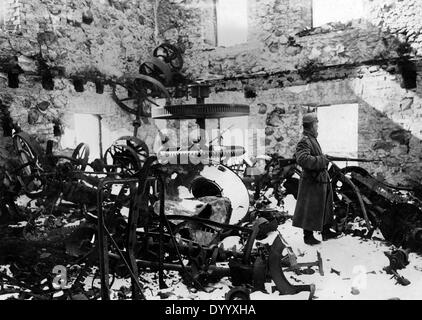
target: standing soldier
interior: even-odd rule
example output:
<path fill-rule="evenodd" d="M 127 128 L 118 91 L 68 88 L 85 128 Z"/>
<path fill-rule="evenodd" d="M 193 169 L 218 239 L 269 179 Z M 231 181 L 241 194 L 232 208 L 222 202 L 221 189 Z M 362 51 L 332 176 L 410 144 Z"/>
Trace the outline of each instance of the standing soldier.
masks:
<path fill-rule="evenodd" d="M 297 146 L 295 155 L 297 163 L 302 167 L 302 175 L 300 180 L 296 207 L 293 219 L 293 226 L 304 229 L 304 242 L 309 245 L 315 245 L 321 243 L 313 235 L 313 231 L 322 231 L 322 237 L 323 241 L 337 237 L 338 234 L 330 230 L 333 220 L 333 197 L 330 179 L 327 169 L 329 161 L 323 154 L 320 146 L 317 140 L 318 132 L 318 120 L 315 113 L 308 113 L 303 116 L 303 136 Z"/>

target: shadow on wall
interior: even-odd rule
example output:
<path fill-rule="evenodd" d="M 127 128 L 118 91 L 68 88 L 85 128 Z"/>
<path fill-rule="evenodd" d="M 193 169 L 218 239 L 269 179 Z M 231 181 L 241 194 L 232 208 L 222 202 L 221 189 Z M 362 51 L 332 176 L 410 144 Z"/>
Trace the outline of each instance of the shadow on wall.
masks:
<path fill-rule="evenodd" d="M 422 58 L 417 56 L 417 52 L 412 47 L 405 32 L 396 37 L 396 51 L 399 57 L 393 64 L 389 63 L 381 64 L 378 70 L 372 66 L 368 80 L 356 80 L 353 90 L 359 97 L 359 154 L 383 159 L 383 165 L 371 164 L 364 166 L 377 175 L 379 179 L 384 179 L 396 183 L 411 186 L 422 183 L 422 85 L 421 76 L 417 74 L 422 71 L 421 64 Z"/>
<path fill-rule="evenodd" d="M 376 159 L 382 159 L 382 166 L 378 163 L 363 164 L 361 165 L 376 175 L 379 179 L 384 180 L 398 184 L 412 186 L 422 183 L 422 147 L 421 132 L 422 128 L 421 113 L 412 115 L 415 110 L 407 109 L 407 117 L 403 117 L 403 115 L 400 111 L 392 113 L 380 111 L 363 100 L 359 101 L 359 130 L 358 153 L 360 157 Z M 418 101 L 419 107 L 422 101 Z"/>
<path fill-rule="evenodd" d="M 418 72 L 422 72 L 422 58 L 417 56 L 417 52 L 410 44 L 406 35 L 396 35 L 380 30 L 379 35 L 383 42 L 383 50 L 376 50 L 362 53 L 356 58 L 366 58 L 353 61 L 351 52 L 334 53 L 321 49 L 321 57 L 307 57 L 308 62 L 314 67 L 310 69 L 297 69 L 300 79 L 308 83 L 298 96 L 298 101 L 304 105 L 331 105 L 355 103 L 359 104 L 358 137 L 358 156 L 366 158 L 383 159 L 382 164 L 360 164 L 380 178 L 392 183 L 407 185 L 421 184 L 422 180 L 422 77 Z M 310 45 L 319 44 L 327 40 L 326 47 L 333 47 L 333 42 L 328 32 L 323 35 L 316 30 L 310 30 L 306 35 Z M 346 64 L 335 64 L 337 60 L 335 56 L 330 62 L 327 57 L 331 54 L 342 55 L 350 58 Z M 342 43 L 346 49 L 351 46 L 346 39 L 341 39 Z M 367 21 L 369 28 L 380 28 L 373 25 Z M 306 52 L 305 42 L 302 37 L 301 42 Z M 369 44 L 361 50 L 372 48 Z M 331 92 L 333 86 L 335 90 Z"/>
<path fill-rule="evenodd" d="M 297 100 L 304 105 L 341 105 L 355 103 L 359 104 L 358 115 L 358 157 L 372 159 L 382 159 L 382 163 L 360 163 L 359 165 L 376 175 L 380 180 L 385 180 L 392 183 L 410 186 L 422 183 L 422 97 L 414 89 L 410 90 L 403 88 L 401 78 L 387 72 L 383 68 L 376 66 L 359 67 L 359 76 L 342 80 L 325 81 L 315 82 L 303 87 L 307 89 L 298 93 Z"/>

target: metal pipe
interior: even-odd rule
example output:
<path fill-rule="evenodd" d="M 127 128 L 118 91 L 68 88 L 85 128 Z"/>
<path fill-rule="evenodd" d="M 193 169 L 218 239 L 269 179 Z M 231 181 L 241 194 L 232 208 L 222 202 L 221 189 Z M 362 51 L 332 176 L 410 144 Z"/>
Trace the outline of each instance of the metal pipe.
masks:
<path fill-rule="evenodd" d="M 97 207 L 98 221 L 97 225 L 98 233 L 99 263 L 100 272 L 101 290 L 101 294 L 102 300 L 110 300 L 109 287 L 109 266 L 108 245 L 107 236 L 105 232 L 104 215 L 102 206 L 103 200 L 103 194 L 102 190 L 109 184 L 119 184 L 134 183 L 138 182 L 138 179 L 113 179 L 111 180 L 104 180 L 100 181 L 97 192 Z"/>
<path fill-rule="evenodd" d="M 104 217 L 102 208 L 103 198 L 103 193 L 102 191 L 107 182 L 101 180 L 97 194 L 98 233 L 99 255 L 100 280 L 101 282 L 101 294 L 102 300 L 110 300 L 109 289 L 109 273 L 107 241 L 104 230 Z"/>
<path fill-rule="evenodd" d="M 102 124 L 102 116 L 100 115 L 98 115 L 99 131 L 99 147 L 100 159 L 103 160 L 103 141 Z"/>
<path fill-rule="evenodd" d="M 160 188 L 160 215 L 159 219 L 160 223 L 159 228 L 159 283 L 160 289 L 161 289 L 165 288 L 164 275 L 164 271 L 163 267 L 164 261 L 164 254 L 163 245 L 165 213 L 165 204 L 164 185 L 165 184 L 161 183 Z M 161 178 L 160 181 L 161 182 Z"/>

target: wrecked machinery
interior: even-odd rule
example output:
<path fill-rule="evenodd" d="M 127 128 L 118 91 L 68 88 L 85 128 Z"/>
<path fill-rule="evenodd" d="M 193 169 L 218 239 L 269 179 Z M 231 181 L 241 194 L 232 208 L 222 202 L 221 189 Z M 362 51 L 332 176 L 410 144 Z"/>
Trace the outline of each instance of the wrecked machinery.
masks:
<path fill-rule="evenodd" d="M 337 220 L 340 231 L 344 229 L 346 221 L 356 217 L 364 217 L 368 233 L 378 227 L 385 239 L 398 247 L 408 248 L 414 250 L 419 250 L 422 245 L 422 207 L 420 190 L 416 187 L 406 187 L 394 185 L 378 180 L 367 171 L 360 167 L 351 166 L 340 169 L 333 170 L 332 175 L 332 181 L 335 198 Z"/>
<path fill-rule="evenodd" d="M 381 160 L 356 159 L 327 156 L 331 162 L 329 170 L 334 198 L 335 228 L 340 232 L 352 232 L 355 236 L 371 237 L 375 229 L 379 228 L 385 239 L 398 247 L 408 248 L 414 250 L 420 250 L 422 243 L 422 195 L 420 186 L 411 187 L 397 186 L 378 180 L 362 167 L 348 166 L 340 169 L 335 163 L 336 161 L 357 162 L 375 162 Z M 264 172 L 255 178 L 255 200 L 262 198 L 262 191 L 272 187 L 276 198 L 280 204 L 286 195 L 291 194 L 296 198 L 300 176 L 300 167 L 296 165 L 295 159 L 286 159 L 278 155 L 274 155 L 267 160 Z M 353 222 L 357 218 L 361 218 L 363 227 L 359 230 L 348 230 L 348 223 Z"/>
<path fill-rule="evenodd" d="M 302 267 L 291 249 L 276 229 L 281 220 L 277 214 L 263 210 L 262 215 L 245 218 L 249 210 L 249 194 L 241 179 L 228 167 L 221 163 L 222 159 L 245 154 L 244 147 L 213 145 L 205 142 L 205 119 L 249 114 L 249 106 L 234 104 L 206 104 L 205 99 L 209 94 L 209 88 L 206 84 L 190 83 L 179 73 L 183 62 L 178 48 L 165 44 L 155 49 L 153 59 L 140 66 L 140 75 L 118 79 L 113 90 L 113 97 L 120 107 L 135 116 L 133 136 L 120 138 L 99 158 L 88 164 L 89 146 L 80 143 L 71 156 L 55 155 L 52 151 L 53 142 L 48 141 L 46 151 L 31 137 L 23 132 L 15 133 L 14 144 L 19 161 L 7 174 L 10 190 L 17 191 L 54 209 L 63 200 L 74 203 L 88 221 L 71 235 L 72 251 L 100 266 L 101 299 L 109 299 L 110 274 L 130 275 L 132 282 L 132 298 L 145 299 L 139 275 L 139 269 L 158 270 L 159 288 L 165 288 L 164 270 L 178 270 L 187 284 L 201 289 L 208 283 L 229 275 L 234 287 L 227 295 L 227 299 L 248 299 L 251 290 L 265 290 L 265 283 L 272 280 L 280 294 L 293 294 L 308 290 L 312 299 L 315 289 L 314 285 L 291 285 L 283 274 L 283 269 L 297 270 Z M 157 154 L 150 154 L 147 145 L 136 137 L 143 120 L 151 116 L 155 119 L 196 119 L 200 132 L 192 146 L 173 149 L 162 148 Z M 181 201 L 179 191 L 182 186 L 187 187 L 195 200 L 202 204 L 191 210 L 176 207 Z M 196 100 L 196 104 L 172 105 L 170 97 L 179 97 L 187 92 Z M 182 165 L 171 161 L 185 156 L 210 159 L 205 163 Z M 239 238 L 243 246 L 241 250 L 229 249 L 221 245 L 223 240 L 234 236 Z M 317 261 L 305 265 L 318 267 L 323 273 L 321 256 Z M 270 233 L 276 236 L 270 245 L 262 242 Z M 87 247 L 88 240 L 94 235 L 96 241 Z M 157 98 L 165 101 L 164 106 L 156 104 Z M 169 137 L 162 135 L 163 146 Z M 243 190 L 233 194 L 232 190 Z"/>
<path fill-rule="evenodd" d="M 121 273 L 125 266 L 132 278 L 133 298 L 144 298 L 138 275 L 138 269 L 158 270 L 160 286 L 165 287 L 164 270 L 180 270 L 186 283 L 201 289 L 208 283 L 229 275 L 235 288 L 229 292 L 227 299 L 247 297 L 250 289 L 263 290 L 265 282 L 272 278 L 281 294 L 291 294 L 309 290 L 311 298 L 315 288 L 311 285 L 293 286 L 284 277 L 283 268 L 300 268 L 293 253 L 279 233 L 272 245 L 264 244 L 254 247 L 255 241 L 264 239 L 269 232 L 276 231 L 279 221 L 271 215 L 235 224 L 229 223 L 238 199 L 223 198 L 219 185 L 200 174 L 205 166 L 201 164 L 189 172 L 193 178 L 190 184 L 193 194 L 205 204 L 190 216 L 182 211 L 177 214 L 166 214 L 166 202 L 171 203 L 171 194 L 166 193 L 166 181 L 177 172 L 182 176 L 187 173 L 179 168 L 161 164 L 156 157 L 142 153 L 146 160 L 140 165 L 139 155 L 128 145 L 114 144 L 105 154 L 113 154 L 113 162 L 101 161 L 87 162 L 88 147 L 80 144 L 71 157 L 54 155 L 44 152 L 39 144 L 25 133 L 17 133 L 14 138 L 16 148 L 19 154 L 20 164 L 15 170 L 16 176 L 8 172 L 9 180 L 19 184 L 22 193 L 33 199 L 56 206 L 59 199 L 73 202 L 89 215 L 90 225 L 83 225 L 70 236 L 80 243 L 77 250 L 94 234 L 99 233 L 95 244 L 85 251 L 81 249 L 81 254 L 88 256 L 99 252 L 103 295 L 103 300 L 108 298 L 108 274 Z M 245 243 L 242 251 L 224 249 L 219 243 L 229 236 L 237 236 Z M 207 167 L 235 175 L 230 169 L 220 164 L 214 163 Z M 121 212 L 123 208 L 128 208 L 129 214 L 125 218 Z M 315 264 L 322 271 L 322 261 L 320 257 Z M 94 168 L 98 171 L 81 171 L 87 167 Z M 227 266 L 219 266 L 223 262 L 228 262 Z M 97 225 L 97 229 L 92 228 L 93 223 Z M 283 256 L 286 247 L 288 253 Z M 238 213 L 238 220 L 243 217 Z"/>
<path fill-rule="evenodd" d="M 113 88 L 113 98 L 122 109 L 135 116 L 133 136 L 118 138 L 99 158 L 88 164 L 89 147 L 82 143 L 68 156 L 53 154 L 53 142 L 48 142 L 46 151 L 31 137 L 22 131 L 14 135 L 14 144 L 19 161 L 4 172 L 2 197 L 5 211 L 19 211 L 14 202 L 17 194 L 24 194 L 53 210 L 58 210 L 62 200 L 74 203 L 87 222 L 74 231 L 68 242 L 69 251 L 100 266 L 101 295 L 104 300 L 109 299 L 110 275 L 130 276 L 132 283 L 132 297 L 137 300 L 145 297 L 139 270 L 158 271 L 159 288 L 166 288 L 164 270 L 179 270 L 185 283 L 202 290 L 207 284 L 229 276 L 234 287 L 227 295 L 226 299 L 248 299 L 252 290 L 265 290 L 265 283 L 272 280 L 280 294 L 292 294 L 309 290 L 311 299 L 315 289 L 314 285 L 291 285 L 282 272 L 313 266 L 323 275 L 321 255 L 312 263 L 298 263 L 295 255 L 276 228 L 287 218 L 275 210 L 266 209 L 267 200 L 261 191 L 271 188 L 280 204 L 288 193 L 296 197 L 300 171 L 294 160 L 273 156 L 268 159 L 264 171 L 257 174 L 250 165 L 240 179 L 233 169 L 223 164 L 221 160 L 244 155 L 244 147 L 214 145 L 206 141 L 204 135 L 206 119 L 250 114 L 248 106 L 237 104 L 209 104 L 204 101 L 209 95 L 209 88 L 206 84 L 189 82 L 181 73 L 183 62 L 180 49 L 165 43 L 156 48 L 151 59 L 140 67 L 140 74 L 125 77 L 117 80 Z M 365 236 L 370 236 L 378 226 L 386 239 L 397 245 L 412 246 L 420 245 L 421 237 L 420 204 L 417 192 L 379 182 L 361 167 L 348 167 L 341 169 L 332 163 L 330 171 L 335 198 L 335 211 L 338 231 L 347 231 L 347 222 L 359 216 L 366 222 Z M 195 119 L 200 129 L 198 137 L 190 146 L 166 148 L 169 137 L 161 133 L 163 148 L 155 154 L 150 154 L 147 145 L 136 137 L 143 121 L 151 117 L 155 119 Z M 231 237 L 240 238 L 242 249 L 227 248 L 222 243 Z M 189 95 L 197 100 L 195 104 L 171 104 L 173 99 Z M 254 189 L 254 206 L 250 208 L 249 193 L 245 184 Z M 187 165 L 180 164 L 183 158 L 201 160 Z M 184 188 L 189 191 L 189 197 L 182 197 L 179 191 Z M 271 244 L 264 240 L 271 235 Z M 95 243 L 89 242 L 94 235 Z"/>

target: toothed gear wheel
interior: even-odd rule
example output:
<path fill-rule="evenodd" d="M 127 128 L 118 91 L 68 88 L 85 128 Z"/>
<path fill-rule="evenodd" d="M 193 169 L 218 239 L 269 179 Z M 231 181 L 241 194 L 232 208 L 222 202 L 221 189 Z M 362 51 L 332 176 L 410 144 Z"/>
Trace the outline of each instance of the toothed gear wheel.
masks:
<path fill-rule="evenodd" d="M 230 117 L 245 116 L 249 115 L 250 109 L 249 105 L 235 104 L 187 104 L 185 105 L 171 105 L 162 107 L 152 108 L 152 118 L 157 119 L 187 119 L 210 118 L 225 118 Z"/>

